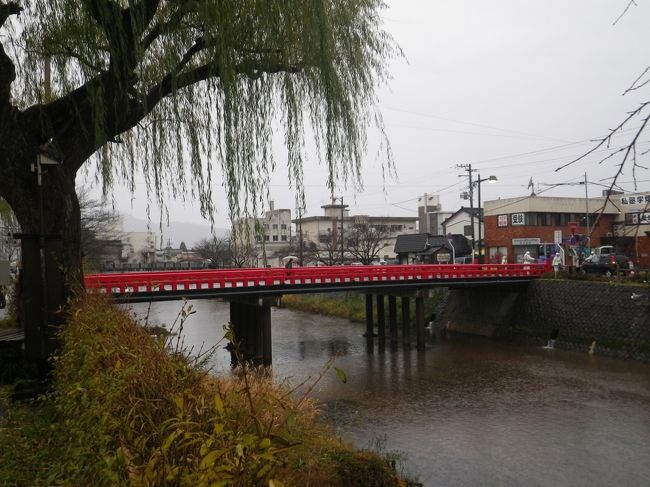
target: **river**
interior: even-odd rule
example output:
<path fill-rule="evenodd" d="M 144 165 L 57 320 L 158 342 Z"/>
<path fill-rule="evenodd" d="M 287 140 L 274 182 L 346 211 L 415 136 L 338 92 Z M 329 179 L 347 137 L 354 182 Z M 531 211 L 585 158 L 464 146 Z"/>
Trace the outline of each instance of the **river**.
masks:
<path fill-rule="evenodd" d="M 650 365 L 468 337 L 427 337 L 427 350 L 422 352 L 399 345 L 380 350 L 376 338 L 371 351 L 362 335 L 366 326 L 344 320 L 282 309 L 272 309 L 273 374 L 278 378 L 290 378 L 294 383 L 318 374 L 330 357 L 336 356 L 335 366 L 345 371 L 348 383 L 342 383 L 331 370 L 318 384 L 311 395 L 323 403 L 324 412 L 334 425 L 338 434 L 360 448 L 373 447 L 400 454 L 404 470 L 429 486 L 650 486 Z M 204 344 L 213 345 L 221 339 L 229 314 L 228 303 L 207 300 L 190 302 L 196 312 L 183 324 L 184 343 L 198 351 Z M 182 305 L 178 302 L 160 302 L 151 305 L 149 322 L 172 324 Z M 216 374 L 230 374 L 230 355 L 220 346 L 211 361 Z M 138 316 L 146 316 L 148 305 L 132 305 Z"/>

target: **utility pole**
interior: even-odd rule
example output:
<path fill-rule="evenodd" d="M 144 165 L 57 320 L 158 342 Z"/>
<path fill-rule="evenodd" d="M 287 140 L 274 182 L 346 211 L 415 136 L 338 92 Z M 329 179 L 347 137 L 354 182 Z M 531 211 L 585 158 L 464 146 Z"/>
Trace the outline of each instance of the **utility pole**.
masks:
<path fill-rule="evenodd" d="M 586 219 L 587 239 L 589 240 L 588 247 L 590 247 L 590 218 L 589 214 L 588 193 L 588 188 L 587 175 L 586 171 L 584 175 L 585 195 L 585 205 L 586 213 L 585 215 Z"/>
<path fill-rule="evenodd" d="M 473 181 L 472 174 L 473 170 L 471 164 L 458 164 L 457 167 L 466 171 L 469 181 L 469 189 L 470 211 L 471 239 L 472 241 L 472 263 L 474 259 L 475 239 L 474 217 L 473 194 Z"/>

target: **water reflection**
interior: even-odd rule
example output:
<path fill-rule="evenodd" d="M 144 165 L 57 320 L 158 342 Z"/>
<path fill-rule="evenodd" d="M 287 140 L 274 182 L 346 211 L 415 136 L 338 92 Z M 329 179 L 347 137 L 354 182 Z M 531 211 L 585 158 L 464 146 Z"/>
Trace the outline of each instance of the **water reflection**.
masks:
<path fill-rule="evenodd" d="M 280 309 L 272 310 L 274 375 L 279 378 L 290 377 L 294 383 L 317 376 L 328 359 L 336 356 L 336 366 L 345 370 L 348 380 L 344 385 L 332 374 L 327 374 L 313 391 L 340 434 L 362 448 L 385 437 L 387 449 L 406 452 L 408 470 L 419 475 L 425 485 L 530 485 L 549 486 L 650 485 L 650 366 L 566 352 L 498 343 L 481 339 L 427 336 L 427 351 L 418 351 L 408 344 L 388 342 L 382 348 L 377 339 L 367 341 L 363 336 L 365 325 Z M 216 301 L 195 301 L 196 312 L 185 326 L 185 343 L 197 347 L 218 342 L 229 316 L 228 304 Z M 152 306 L 150 320 L 170 323 L 179 311 L 179 303 L 157 303 Z M 216 373 L 230 374 L 229 355 L 220 348 L 212 360 Z"/>

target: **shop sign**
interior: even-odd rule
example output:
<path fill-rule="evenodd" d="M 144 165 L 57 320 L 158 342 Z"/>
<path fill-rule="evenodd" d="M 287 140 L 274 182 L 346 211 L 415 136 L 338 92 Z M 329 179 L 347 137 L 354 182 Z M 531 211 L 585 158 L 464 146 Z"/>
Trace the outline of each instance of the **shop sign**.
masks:
<path fill-rule="evenodd" d="M 625 218 L 626 224 L 631 225 L 639 225 L 639 224 L 643 225 L 650 224 L 650 212 L 640 212 L 636 213 L 626 213 Z"/>
<path fill-rule="evenodd" d="M 650 203 L 650 193 L 645 195 L 639 195 L 621 196 L 620 201 L 622 205 L 637 205 L 646 204 Z"/>
<path fill-rule="evenodd" d="M 524 213 L 515 213 L 511 215 L 511 222 L 512 226 L 520 226 L 525 225 L 525 217 Z"/>
<path fill-rule="evenodd" d="M 437 255 L 436 253 L 437 262 L 441 263 L 445 263 L 449 262 L 451 257 L 449 253 L 438 253 Z"/>
<path fill-rule="evenodd" d="M 512 241 L 512 246 L 516 246 L 539 245 L 541 243 L 541 239 L 539 238 L 513 238 Z"/>

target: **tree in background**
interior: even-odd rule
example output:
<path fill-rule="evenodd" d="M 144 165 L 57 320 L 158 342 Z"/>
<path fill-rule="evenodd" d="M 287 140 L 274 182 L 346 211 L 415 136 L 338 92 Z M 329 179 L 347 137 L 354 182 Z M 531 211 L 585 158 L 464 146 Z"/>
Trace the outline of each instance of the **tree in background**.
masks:
<path fill-rule="evenodd" d="M 8 203 L 0 196 L 0 260 L 6 259 L 12 262 L 18 257 L 18 251 L 19 247 L 17 243 L 13 238 L 13 234 L 20 232 L 20 226 Z"/>
<path fill-rule="evenodd" d="M 201 214 L 212 219 L 215 179 L 224 187 L 231 216 L 257 211 L 275 162 L 272 149 L 273 127 L 282 123 L 289 177 L 297 189 L 297 199 L 303 202 L 304 127 L 308 126 L 328 170 L 327 186 L 333 189 L 338 182 L 359 185 L 367 126 L 375 123 L 383 134 L 381 118 L 376 109 L 376 88 L 387 79 L 388 60 L 401 53 L 381 26 L 382 0 L 249 0 L 198 0 L 192 1 L 162 0 L 34 0 L 0 1 L 0 195 L 7 200 L 24 232 L 62 235 L 63 245 L 58 257 L 70 283 L 81 283 L 81 213 L 74 180 L 81 167 L 96 172 L 107 196 L 116 180 L 134 189 L 136 176 L 142 171 L 150 198 L 164 208 L 169 198 L 196 198 Z M 48 167 L 39 188 L 31 168 L 42 151 L 61 163 Z M 390 148 L 384 144 L 387 164 L 391 168 Z M 42 201 L 43 219 L 37 202 Z"/>
<path fill-rule="evenodd" d="M 230 245 L 229 238 L 220 238 L 213 236 L 210 238 L 205 238 L 201 240 L 192 249 L 202 257 L 210 261 L 210 266 L 216 268 L 231 266 L 232 259 L 230 251 Z"/>
<path fill-rule="evenodd" d="M 635 190 L 638 191 L 637 174 L 643 170 L 648 170 L 647 163 L 649 151 L 645 146 L 647 142 L 647 132 L 650 121 L 650 96 L 644 96 L 642 101 L 637 108 L 627 113 L 623 119 L 603 137 L 596 138 L 592 148 L 577 158 L 555 169 L 556 172 L 574 164 L 594 154 L 602 153 L 597 161 L 599 165 L 613 160 L 615 169 L 613 177 L 609 178 L 608 189 L 606 193 L 606 200 L 591 227 L 592 232 L 596 229 L 611 197 L 617 191 L 622 189 L 619 185 L 620 178 L 625 172 L 633 178 Z M 623 91 L 623 95 L 643 90 L 647 92 L 650 85 L 650 64 L 642 70 L 634 81 Z M 613 24 L 615 25 L 628 14 L 631 8 L 637 6 L 636 0 L 629 0 Z M 637 260 L 639 256 L 638 240 L 640 225 L 636 225 L 635 234 L 635 251 Z M 650 200 L 641 211 L 645 212 L 650 210 Z M 620 136 L 624 143 L 614 140 L 614 136 Z"/>
<path fill-rule="evenodd" d="M 179 248 L 179 250 L 184 251 L 182 252 L 187 252 L 187 247 L 184 241 L 181 241 Z"/>
<path fill-rule="evenodd" d="M 304 260 L 307 262 L 325 265 L 335 265 L 341 262 L 341 258 L 339 240 L 329 231 L 327 235 L 319 236 L 319 243 L 308 240 L 307 248 L 304 251 Z"/>
<path fill-rule="evenodd" d="M 110 243 L 120 242 L 115 246 L 121 249 L 123 233 L 122 234 L 119 214 L 106 208 L 104 204 L 90 198 L 87 191 L 83 190 L 79 195 L 79 199 L 81 219 L 81 244 L 84 266 L 85 270 L 99 271 L 103 262 L 107 257 L 107 248 Z"/>
<path fill-rule="evenodd" d="M 389 235 L 386 226 L 372 226 L 364 224 L 362 225 L 356 225 L 350 230 L 346 236 L 346 252 L 356 260 L 367 265 L 378 259 L 381 251 L 385 249 L 388 245 L 386 241 Z"/>

